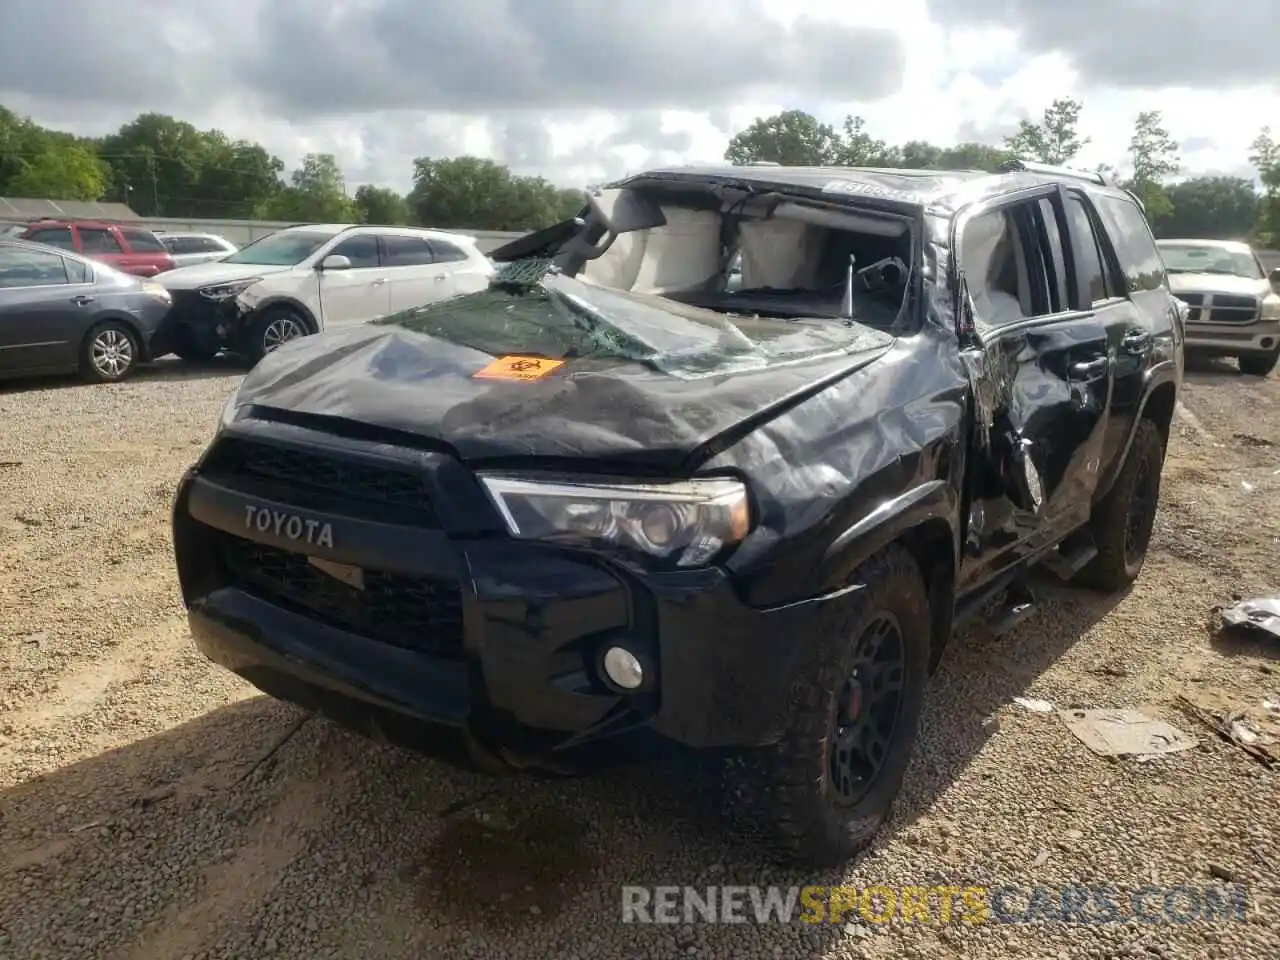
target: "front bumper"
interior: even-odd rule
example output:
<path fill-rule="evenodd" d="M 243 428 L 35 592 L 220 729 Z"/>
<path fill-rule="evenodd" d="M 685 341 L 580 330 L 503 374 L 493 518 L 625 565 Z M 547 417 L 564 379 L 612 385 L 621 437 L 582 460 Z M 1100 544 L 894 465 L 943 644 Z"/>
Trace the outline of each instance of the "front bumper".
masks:
<path fill-rule="evenodd" d="M 1246 324 L 1206 323 L 1189 322 L 1186 326 L 1186 348 L 1189 352 L 1218 356 L 1263 355 L 1272 354 L 1280 350 L 1280 320 L 1259 320 Z"/>
<path fill-rule="evenodd" d="M 233 349 L 242 324 L 242 313 L 234 298 L 222 301 L 213 301 L 192 290 L 171 290 L 173 302 L 154 339 L 156 357 L 184 349 L 189 349 L 199 353 L 215 353 L 222 349 Z"/>
<path fill-rule="evenodd" d="M 448 457 L 406 451 L 429 479 L 442 522 L 438 530 L 416 518 L 403 525 L 345 505 L 318 510 L 319 501 L 269 495 L 268 491 L 199 466 L 183 479 L 174 504 L 174 540 L 177 564 L 194 640 L 207 656 L 271 695 L 320 710 L 350 727 L 443 756 L 466 740 L 519 765 L 538 763 L 611 736 L 642 729 L 697 748 L 763 745 L 778 740 L 790 717 L 792 680 L 804 661 L 804 645 L 831 606 L 850 602 L 848 593 L 763 611 L 744 606 L 725 573 L 717 569 L 658 574 L 640 572 L 597 555 L 508 539 L 470 473 Z M 597 666 L 605 648 L 621 644 L 646 663 L 646 682 L 633 694 L 611 688 Z M 264 510 L 315 522 L 307 529 L 333 531 L 328 541 L 309 545 L 246 520 Z M 360 567 L 362 587 L 339 582 L 308 558 Z M 274 580 L 246 574 L 241 559 L 247 550 Z"/>

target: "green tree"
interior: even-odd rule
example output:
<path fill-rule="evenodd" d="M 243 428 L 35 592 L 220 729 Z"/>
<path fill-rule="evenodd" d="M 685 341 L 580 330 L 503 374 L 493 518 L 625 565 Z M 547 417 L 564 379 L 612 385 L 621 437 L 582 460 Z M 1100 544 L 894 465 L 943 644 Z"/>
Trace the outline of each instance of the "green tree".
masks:
<path fill-rule="evenodd" d="M 893 158 L 884 141 L 875 138 L 865 131 L 865 122 L 862 117 L 848 115 L 843 122 L 843 136 L 838 138 L 832 153 L 832 163 L 843 166 L 889 166 Z"/>
<path fill-rule="evenodd" d="M 1040 123 L 1034 123 L 1025 119 L 1020 122 L 1017 132 L 1005 139 L 1005 145 L 1012 154 L 1023 159 L 1058 165 L 1068 164 L 1091 140 L 1087 137 L 1082 138 L 1077 134 L 1082 104 L 1070 98 L 1056 99 L 1044 112 Z"/>
<path fill-rule="evenodd" d="M 285 166 L 280 159 L 270 154 L 260 145 L 241 140 L 231 140 L 217 129 L 204 134 L 206 142 L 191 204 L 204 217 L 220 217 L 249 218 L 256 208 L 268 201 L 283 189 L 281 177 Z"/>
<path fill-rule="evenodd" d="M 1162 124 L 1162 117 L 1159 111 L 1139 112 L 1129 147 L 1134 174 L 1126 186 L 1143 201 L 1148 219 L 1154 226 L 1167 219 L 1173 212 L 1174 208 L 1165 188 L 1165 180 L 1179 171 L 1179 148 Z"/>
<path fill-rule="evenodd" d="M 1163 237 L 1226 239 L 1243 239 L 1250 235 L 1258 221 L 1260 206 L 1259 198 L 1252 181 L 1237 177 L 1218 176 L 1194 178 L 1170 185 L 1164 188 L 1172 207 L 1171 214 L 1155 226 L 1157 235 Z"/>
<path fill-rule="evenodd" d="M 114 196 L 145 216 L 215 217 L 247 217 L 282 189 L 283 163 L 257 144 L 241 140 L 232 140 L 219 130 L 201 131 L 191 124 L 163 114 L 145 113 L 97 143 L 99 153 L 111 168 Z"/>
<path fill-rule="evenodd" d="M 406 224 L 409 219 L 409 209 L 405 198 L 392 189 L 366 184 L 358 187 L 353 198 L 357 219 L 360 223 L 386 225 Z"/>
<path fill-rule="evenodd" d="M 13 196 L 59 200 L 95 201 L 102 198 L 107 189 L 108 171 L 93 152 L 81 146 L 50 146 L 31 159 L 23 161 L 23 166 L 16 175 L 10 178 L 6 186 L 6 193 Z"/>
<path fill-rule="evenodd" d="M 759 118 L 731 139 L 725 153 L 725 159 L 735 164 L 745 164 L 753 162 L 769 162 L 787 165 L 811 166 L 834 163 L 841 154 L 843 146 L 841 138 L 833 127 L 800 110 L 790 110 L 770 117 Z"/>
<path fill-rule="evenodd" d="M 291 173 L 290 184 L 261 205 L 256 214 L 259 218 L 270 220 L 321 223 L 346 223 L 355 221 L 356 211 L 352 199 L 346 194 L 344 178 L 335 158 L 330 154 L 306 154 L 300 167 Z"/>
<path fill-rule="evenodd" d="M 414 161 L 414 186 L 407 199 L 414 220 L 421 225 L 446 229 L 532 230 L 550 225 L 577 213 L 583 205 L 582 195 L 560 189 L 542 178 L 516 176 L 506 167 L 491 160 L 469 156 L 443 159 L 419 158 Z"/>
<path fill-rule="evenodd" d="M 1254 166 L 1263 187 L 1263 194 L 1256 229 L 1259 242 L 1272 246 L 1280 244 L 1280 143 L 1273 139 L 1270 127 L 1264 127 L 1250 146 L 1249 160 Z"/>

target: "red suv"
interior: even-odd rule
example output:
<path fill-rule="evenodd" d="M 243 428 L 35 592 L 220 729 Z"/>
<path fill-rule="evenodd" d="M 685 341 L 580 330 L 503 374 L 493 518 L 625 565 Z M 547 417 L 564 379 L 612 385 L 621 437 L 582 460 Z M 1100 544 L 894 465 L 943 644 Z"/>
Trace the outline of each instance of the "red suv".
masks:
<path fill-rule="evenodd" d="M 70 250 L 105 263 L 123 272 L 139 276 L 149 277 L 174 268 L 176 264 L 169 252 L 151 231 L 137 227 L 104 222 L 81 220 L 43 220 L 29 225 L 20 238 Z"/>

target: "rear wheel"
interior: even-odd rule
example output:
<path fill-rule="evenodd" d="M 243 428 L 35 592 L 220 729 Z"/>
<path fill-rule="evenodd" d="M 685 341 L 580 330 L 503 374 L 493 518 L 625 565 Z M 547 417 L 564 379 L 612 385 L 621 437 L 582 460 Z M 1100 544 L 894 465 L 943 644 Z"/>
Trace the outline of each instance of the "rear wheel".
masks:
<path fill-rule="evenodd" d="M 1271 373 L 1280 361 L 1280 349 L 1270 354 L 1242 356 L 1238 358 L 1239 368 L 1243 374 L 1260 377 L 1265 377 Z"/>
<path fill-rule="evenodd" d="M 249 361 L 255 364 L 266 355 L 285 343 L 309 334 L 309 328 L 305 320 L 297 311 L 285 306 L 269 307 L 250 327 L 247 334 L 244 352 Z"/>
<path fill-rule="evenodd" d="M 107 321 L 93 327 L 85 337 L 81 345 L 79 366 L 82 377 L 89 382 L 95 383 L 120 381 L 130 375 L 136 366 L 140 353 L 139 339 L 126 324 L 116 321 Z"/>
<path fill-rule="evenodd" d="M 1090 526 L 1098 553 L 1075 579 L 1082 585 L 1109 592 L 1125 588 L 1138 578 L 1144 564 L 1153 529 L 1158 504 L 1164 453 L 1164 441 L 1155 423 L 1145 418 L 1139 421 L 1123 467 L 1112 488 L 1094 508 Z"/>
<path fill-rule="evenodd" d="M 793 694 L 791 727 L 778 745 L 743 757 L 754 781 L 746 785 L 749 798 L 763 804 L 760 812 L 771 828 L 777 851 L 786 859 L 817 867 L 841 865 L 869 845 L 888 816 L 903 780 L 916 735 L 928 674 L 931 646 L 931 619 L 927 592 L 916 563 L 906 550 L 892 546 L 864 564 L 851 580 L 864 586 L 840 615 L 823 625 L 812 643 L 807 667 Z"/>

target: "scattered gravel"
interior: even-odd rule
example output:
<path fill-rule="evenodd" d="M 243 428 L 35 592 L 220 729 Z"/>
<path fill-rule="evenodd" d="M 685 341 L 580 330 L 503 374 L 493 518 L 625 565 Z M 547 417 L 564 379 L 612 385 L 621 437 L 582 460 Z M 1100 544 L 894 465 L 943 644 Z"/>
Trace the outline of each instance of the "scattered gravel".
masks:
<path fill-rule="evenodd" d="M 172 567 L 167 520 L 175 481 L 200 450 L 237 376 L 233 370 L 162 364 L 125 384 L 93 387 L 57 382 L 0 386 L 0 765 L 0 957 L 147 960 L 174 958 L 563 957 L 567 958 L 792 957 L 1262 958 L 1279 956 L 1280 837 L 1277 774 L 1195 725 L 1171 705 L 1176 693 L 1216 688 L 1249 703 L 1280 695 L 1280 646 L 1221 641 L 1211 629 L 1211 605 L 1280 590 L 1280 376 L 1257 382 L 1218 364 L 1190 374 L 1168 464 L 1155 548 L 1140 583 L 1123 599 L 1047 587 L 1045 613 L 1004 639 L 977 630 L 954 644 L 933 687 L 922 741 L 894 821 L 877 847 L 842 878 L 851 884 L 1047 887 L 1242 884 L 1249 890 L 1247 923 L 917 923 L 621 925 L 622 884 L 841 884 L 842 877 L 782 873 L 723 822 L 715 773 L 683 758 L 574 781 L 484 780 L 356 737 L 266 698 L 203 660 L 190 645 Z M 1143 707 L 1201 739 L 1196 749 L 1147 763 L 1109 762 L 1089 754 L 1055 717 L 1010 704 L 1015 694 L 1065 705 Z"/>

